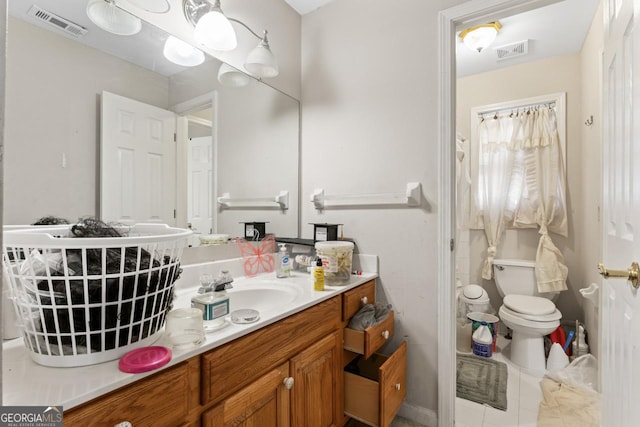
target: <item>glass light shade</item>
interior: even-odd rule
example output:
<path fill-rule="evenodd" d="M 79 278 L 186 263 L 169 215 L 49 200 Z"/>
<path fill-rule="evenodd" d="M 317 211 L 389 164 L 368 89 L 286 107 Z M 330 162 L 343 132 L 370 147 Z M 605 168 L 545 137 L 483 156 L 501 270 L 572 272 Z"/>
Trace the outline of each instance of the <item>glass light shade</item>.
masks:
<path fill-rule="evenodd" d="M 267 43 L 263 40 L 248 55 L 244 66 L 247 71 L 260 78 L 270 78 L 275 77 L 279 74 L 279 70 L 277 62 Z"/>
<path fill-rule="evenodd" d="M 142 25 L 140 19 L 118 8 L 112 0 L 91 0 L 87 5 L 87 14 L 93 23 L 102 29 L 108 32 L 119 35 L 133 35 L 138 33 L 141 29 Z"/>
<path fill-rule="evenodd" d="M 202 51 L 179 39 L 173 36 L 169 36 L 165 42 L 163 52 L 164 56 L 170 61 L 176 64 L 189 67 L 192 66 L 196 66 L 203 63 L 205 58 Z"/>
<path fill-rule="evenodd" d="M 463 42 L 468 48 L 477 52 L 480 52 L 491 44 L 495 39 L 497 35 L 498 29 L 492 26 L 481 26 L 468 32 L 463 38 Z"/>
<path fill-rule="evenodd" d="M 235 49 L 237 45 L 236 35 L 231 23 L 220 10 L 213 9 L 200 18 L 196 25 L 194 32 L 194 37 L 197 42 L 212 49 L 220 51 L 227 51 Z"/>
<path fill-rule="evenodd" d="M 222 63 L 219 69 L 217 78 L 220 83 L 224 86 L 229 87 L 243 87 L 249 84 L 252 79 L 244 73 L 229 65 L 225 63 Z"/>

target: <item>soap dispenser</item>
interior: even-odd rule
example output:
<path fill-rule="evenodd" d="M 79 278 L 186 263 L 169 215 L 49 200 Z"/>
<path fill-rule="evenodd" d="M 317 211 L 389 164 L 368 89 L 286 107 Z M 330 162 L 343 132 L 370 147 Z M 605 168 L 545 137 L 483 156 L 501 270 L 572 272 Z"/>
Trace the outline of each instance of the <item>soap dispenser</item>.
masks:
<path fill-rule="evenodd" d="M 277 255 L 276 270 L 276 274 L 277 278 L 283 278 L 290 277 L 291 273 L 291 264 L 289 255 L 285 243 L 279 243 L 280 248 Z"/>

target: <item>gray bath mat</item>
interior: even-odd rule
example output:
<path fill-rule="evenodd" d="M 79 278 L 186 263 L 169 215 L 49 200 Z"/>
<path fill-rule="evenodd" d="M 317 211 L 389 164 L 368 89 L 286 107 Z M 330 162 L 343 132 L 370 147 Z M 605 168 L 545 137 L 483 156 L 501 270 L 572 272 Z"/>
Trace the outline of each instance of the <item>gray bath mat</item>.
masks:
<path fill-rule="evenodd" d="M 507 399 L 506 395 L 507 387 L 507 379 L 508 371 L 505 363 L 486 358 L 457 353 L 457 383 L 456 385 L 457 397 L 476 402 L 482 404 L 486 404 L 498 409 L 505 411 L 507 410 Z"/>

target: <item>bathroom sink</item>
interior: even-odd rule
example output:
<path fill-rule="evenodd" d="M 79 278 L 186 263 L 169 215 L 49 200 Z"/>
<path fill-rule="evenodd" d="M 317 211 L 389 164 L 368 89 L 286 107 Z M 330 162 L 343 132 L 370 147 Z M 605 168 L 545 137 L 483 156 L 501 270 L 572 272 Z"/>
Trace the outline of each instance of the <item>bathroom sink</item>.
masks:
<path fill-rule="evenodd" d="M 227 293 L 230 298 L 230 311 L 249 308 L 264 312 L 285 306 L 294 301 L 301 293 L 299 288 L 293 285 L 276 283 L 272 283 L 267 281 L 259 281 L 250 283 L 235 285 L 234 283 L 234 288 L 227 290 Z"/>
<path fill-rule="evenodd" d="M 296 300 L 302 293 L 301 288 L 293 283 L 277 282 L 271 280 L 251 279 L 246 279 L 242 278 L 233 282 L 233 288 L 226 290 L 227 294 L 230 298 L 230 311 L 241 309 L 255 309 L 262 313 L 276 309 L 283 308 Z M 173 308 L 184 307 L 189 307 L 191 304 L 191 297 L 196 294 L 197 287 L 191 287 L 189 288 L 176 290 L 176 299 L 173 303 Z"/>

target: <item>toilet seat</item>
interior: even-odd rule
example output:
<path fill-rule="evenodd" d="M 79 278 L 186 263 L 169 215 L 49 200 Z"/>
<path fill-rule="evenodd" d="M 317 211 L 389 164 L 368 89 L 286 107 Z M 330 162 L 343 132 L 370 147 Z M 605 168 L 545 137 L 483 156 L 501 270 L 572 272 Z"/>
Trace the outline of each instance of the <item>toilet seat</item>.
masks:
<path fill-rule="evenodd" d="M 524 315 L 525 317 L 520 313 L 515 312 L 502 305 L 499 310 L 499 317 L 507 326 L 512 328 L 508 323 L 522 327 L 534 329 L 552 329 L 549 333 L 559 326 L 561 317 L 561 313 L 558 311 L 548 318 L 538 318 L 526 315 Z"/>
<path fill-rule="evenodd" d="M 503 305 L 499 310 L 509 314 L 509 315 L 532 321 L 543 322 L 548 322 L 561 319 L 562 315 L 552 302 L 546 298 L 522 295 L 506 295 L 503 300 Z"/>

